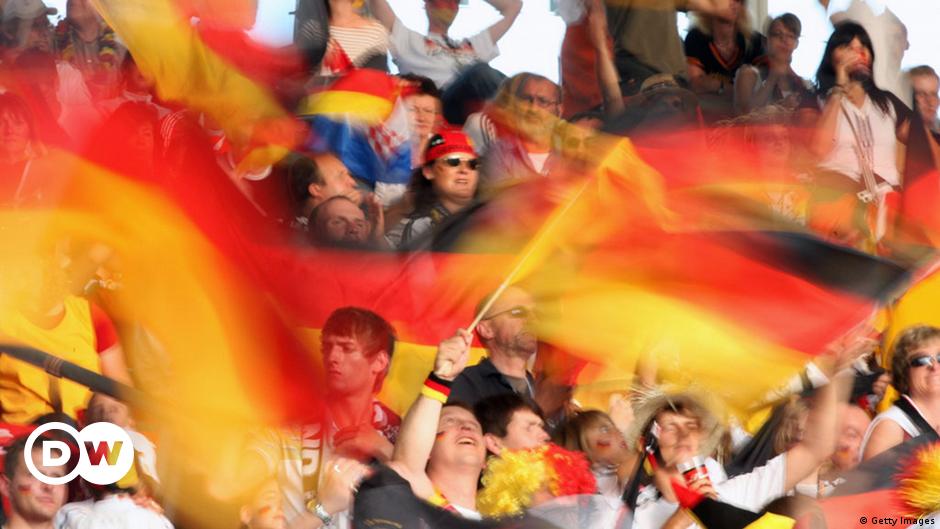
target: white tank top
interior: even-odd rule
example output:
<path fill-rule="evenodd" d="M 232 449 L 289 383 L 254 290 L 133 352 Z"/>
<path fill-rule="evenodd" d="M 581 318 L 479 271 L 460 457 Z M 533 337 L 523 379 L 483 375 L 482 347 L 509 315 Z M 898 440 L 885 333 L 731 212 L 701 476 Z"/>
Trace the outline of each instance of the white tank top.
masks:
<path fill-rule="evenodd" d="M 861 453 L 864 454 L 871 435 L 874 429 L 880 422 L 887 421 L 891 421 L 897 424 L 905 433 L 910 438 L 916 437 L 922 433 L 905 412 L 893 404 L 890 408 L 876 416 L 871 423 L 866 432 L 861 447 Z M 908 402 L 917 409 L 914 403 L 908 399 Z M 908 398 L 903 396 L 899 398 Z"/>

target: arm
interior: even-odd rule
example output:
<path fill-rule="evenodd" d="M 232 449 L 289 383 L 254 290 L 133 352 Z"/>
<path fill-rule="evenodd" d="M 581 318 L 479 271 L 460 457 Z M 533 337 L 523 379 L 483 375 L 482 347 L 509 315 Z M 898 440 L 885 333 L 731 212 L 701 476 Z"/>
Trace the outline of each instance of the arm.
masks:
<path fill-rule="evenodd" d="M 717 93 L 725 88 L 723 80 L 717 76 L 707 75 L 702 67 L 692 64 L 688 64 L 688 74 L 691 87 L 694 92 L 699 94 L 712 93 Z"/>
<path fill-rule="evenodd" d="M 778 74 L 771 70 L 768 74 L 768 78 L 755 93 L 754 87 L 758 81 L 759 75 L 755 67 L 743 66 L 737 70 L 734 85 L 734 94 L 735 108 L 739 114 L 746 114 L 767 104 L 772 96 L 774 87 L 779 83 L 780 78 Z"/>
<path fill-rule="evenodd" d="M 833 62 L 836 74 L 836 83 L 835 88 L 826 101 L 822 114 L 818 122 L 810 147 L 813 154 L 820 158 L 824 157 L 832 151 L 835 141 L 838 118 L 841 108 L 842 101 L 846 96 L 845 90 L 849 82 L 848 69 L 858 61 L 858 56 L 850 53 L 843 49 L 837 48 L 834 52 Z"/>
<path fill-rule="evenodd" d="M 591 0 L 589 15 L 589 36 L 596 53 L 596 74 L 604 102 L 604 110 L 607 115 L 619 115 L 624 109 L 623 98 L 619 83 L 620 82 L 610 49 L 607 44 L 608 40 L 608 25 L 605 6 L 602 0 Z"/>
<path fill-rule="evenodd" d="M 486 0 L 504 17 L 487 29 L 491 39 L 495 43 L 508 31 L 521 11 L 522 7 L 522 0 Z"/>
<path fill-rule="evenodd" d="M 874 457 L 889 449 L 894 447 L 904 442 L 905 437 L 905 433 L 897 423 L 891 420 L 881 420 L 873 429 L 864 448 L 864 452 L 862 456 L 863 461 Z"/>
<path fill-rule="evenodd" d="M 398 439 L 392 455 L 393 468 L 404 470 L 409 475 L 402 475 L 410 481 L 410 476 L 423 475 L 434 443 L 440 414 L 443 404 L 439 401 L 420 394 L 407 413 L 402 423 Z M 466 365 L 469 357 L 469 350 L 472 337 L 470 333 L 461 329 L 452 337 L 445 340 L 439 345 L 434 367 L 434 374 L 445 380 L 453 381 Z"/>
<path fill-rule="evenodd" d="M 391 34 L 396 19 L 396 15 L 389 5 L 387 0 L 368 0 L 369 9 L 373 17 L 377 19 L 386 29 Z"/>
<path fill-rule="evenodd" d="M 133 385 L 125 359 L 124 353 L 120 344 L 116 344 L 99 353 L 99 361 L 102 374 L 108 377 L 128 385 Z"/>
<path fill-rule="evenodd" d="M 325 470 L 322 483 L 317 492 L 317 498 L 327 514 L 334 516 L 351 508 L 354 494 L 360 482 L 372 472 L 368 467 L 354 460 L 339 457 L 327 461 L 324 466 Z M 304 511 L 290 523 L 289 529 L 316 529 L 323 526 L 322 520 L 310 512 Z"/>
<path fill-rule="evenodd" d="M 694 11 L 705 15 L 718 16 L 726 15 L 730 10 L 731 0 L 687 0 L 687 10 Z"/>
<path fill-rule="evenodd" d="M 836 128 L 843 98 L 846 96 L 840 90 L 832 93 L 826 101 L 822 114 L 817 122 L 815 131 L 810 145 L 811 151 L 814 155 L 821 159 L 828 155 L 832 150 L 835 144 Z"/>
<path fill-rule="evenodd" d="M 825 375 L 830 379 L 830 383 L 818 390 L 808 417 L 804 439 L 786 453 L 786 469 L 784 490 L 789 490 L 820 466 L 836 450 L 838 419 L 837 415 L 838 403 L 847 401 L 852 387 L 853 375 L 842 370 L 861 354 L 872 347 L 872 340 L 858 336 L 850 336 L 844 343 L 838 346 L 838 351 L 826 358 L 822 358 L 820 364 L 827 364 L 823 370 Z"/>

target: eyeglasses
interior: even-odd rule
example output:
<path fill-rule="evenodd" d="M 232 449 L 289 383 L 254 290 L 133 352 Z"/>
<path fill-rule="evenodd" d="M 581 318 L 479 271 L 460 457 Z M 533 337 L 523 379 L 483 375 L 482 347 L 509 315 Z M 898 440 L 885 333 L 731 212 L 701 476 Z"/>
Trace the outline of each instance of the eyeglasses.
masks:
<path fill-rule="evenodd" d="M 790 41 L 796 41 L 800 38 L 796 35 L 791 33 L 779 31 L 774 31 L 769 33 L 769 37 Z"/>
<path fill-rule="evenodd" d="M 453 168 L 457 168 L 462 164 L 470 170 L 477 170 L 479 166 L 479 159 L 475 158 L 471 159 L 463 159 L 456 157 L 451 157 L 445 158 L 438 159 L 442 162 L 449 167 Z"/>
<path fill-rule="evenodd" d="M 536 105 L 542 108 L 549 109 L 556 106 L 560 103 L 554 100 L 548 99 L 540 96 L 536 96 L 528 94 L 522 94 L 518 96 L 519 100 L 523 102 Z"/>
<path fill-rule="evenodd" d="M 913 358 L 909 360 L 909 366 L 913 368 L 916 367 L 924 367 L 931 366 L 935 363 L 940 364 L 940 352 L 934 356 L 924 355 L 920 355 Z"/>
<path fill-rule="evenodd" d="M 486 320 L 490 320 L 507 313 L 510 317 L 517 319 L 527 319 L 535 316 L 536 314 L 535 310 L 522 306 L 517 306 L 491 315 L 482 319 Z"/>

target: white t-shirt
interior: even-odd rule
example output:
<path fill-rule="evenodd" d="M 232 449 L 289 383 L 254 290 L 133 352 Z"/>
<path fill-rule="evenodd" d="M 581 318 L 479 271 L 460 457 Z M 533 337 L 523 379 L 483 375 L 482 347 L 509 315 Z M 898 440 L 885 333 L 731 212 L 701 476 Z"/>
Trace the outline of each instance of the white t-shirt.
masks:
<path fill-rule="evenodd" d="M 164 516 L 136 504 L 129 496 L 119 495 L 106 498 L 96 502 L 90 500 L 65 504 L 56 514 L 53 521 L 54 529 L 122 529 L 126 528 L 145 529 L 173 529 L 172 523 Z"/>
<path fill-rule="evenodd" d="M 783 496 L 786 476 L 786 454 L 781 454 L 768 461 L 766 465 L 730 479 L 725 479 L 723 471 L 712 469 L 718 463 L 711 459 L 707 459 L 708 471 L 720 500 L 737 507 L 757 512 L 773 499 Z M 633 529 L 653 529 L 661 527 L 678 509 L 678 504 L 668 501 L 661 497 L 644 501 L 642 493 L 634 515 Z M 697 524 L 692 524 L 689 528 L 700 529 Z"/>
<path fill-rule="evenodd" d="M 550 154 L 549 152 L 541 153 L 535 153 L 527 152 L 528 158 L 533 168 L 539 173 L 545 174 L 545 166 Z"/>
<path fill-rule="evenodd" d="M 488 62 L 499 56 L 499 51 L 489 34 L 487 29 L 465 40 L 455 42 L 438 34 L 423 35 L 406 27 L 397 17 L 391 32 L 390 47 L 393 58 L 402 74 L 412 73 L 430 78 L 442 89 L 447 87 L 457 76 L 462 69 L 477 62 Z"/>
<path fill-rule="evenodd" d="M 834 171 L 845 175 L 858 182 L 862 181 L 861 167 L 856 152 L 856 138 L 852 130 L 853 125 L 861 138 L 869 137 L 872 145 L 870 153 L 873 157 L 873 171 L 885 181 L 893 186 L 897 186 L 901 184 L 896 162 L 896 134 L 895 130 L 897 119 L 894 107 L 889 101 L 887 113 L 882 112 L 866 94 L 862 108 L 857 107 L 843 98 L 841 104 L 845 112 L 840 111 L 837 120 L 835 142 L 833 149 L 820 164 L 820 168 Z M 845 117 L 846 112 L 852 121 L 852 126 Z"/>
<path fill-rule="evenodd" d="M 454 504 L 450 504 L 457 512 L 460 516 L 466 519 L 475 520 L 482 520 L 482 515 L 477 511 L 464 507 Z"/>

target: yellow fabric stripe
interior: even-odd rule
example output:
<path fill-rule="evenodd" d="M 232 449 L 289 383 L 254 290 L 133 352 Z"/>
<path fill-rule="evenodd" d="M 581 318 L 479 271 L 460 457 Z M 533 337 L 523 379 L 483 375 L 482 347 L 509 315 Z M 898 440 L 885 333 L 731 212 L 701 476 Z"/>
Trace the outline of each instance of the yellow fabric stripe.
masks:
<path fill-rule="evenodd" d="M 442 403 L 446 403 L 448 396 L 444 394 L 425 385 L 422 388 L 420 393 L 424 396 L 440 402 Z"/>
<path fill-rule="evenodd" d="M 795 524 L 795 519 L 772 513 L 766 513 L 754 522 L 753 522 L 743 529 L 791 529 Z"/>
<path fill-rule="evenodd" d="M 340 114 L 354 117 L 370 125 L 378 124 L 384 121 L 392 111 L 393 105 L 388 99 L 361 92 L 338 90 L 331 90 L 307 97 L 301 104 L 298 113 L 302 115 L 321 115 Z"/>
<path fill-rule="evenodd" d="M 203 43 L 187 19 L 182 16 L 172 0 L 92 0 L 97 10 L 130 51 L 142 73 L 156 83 L 157 91 L 161 98 L 185 103 L 188 107 L 205 113 L 222 126 L 230 138 L 238 142 L 246 140 L 259 123 L 289 116 L 269 91 L 244 75 Z"/>

